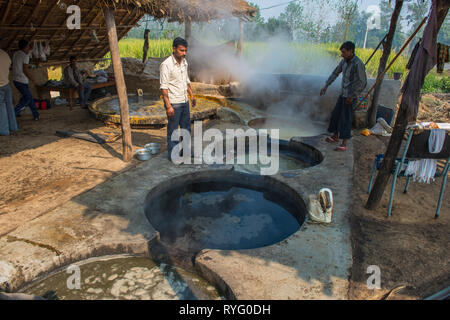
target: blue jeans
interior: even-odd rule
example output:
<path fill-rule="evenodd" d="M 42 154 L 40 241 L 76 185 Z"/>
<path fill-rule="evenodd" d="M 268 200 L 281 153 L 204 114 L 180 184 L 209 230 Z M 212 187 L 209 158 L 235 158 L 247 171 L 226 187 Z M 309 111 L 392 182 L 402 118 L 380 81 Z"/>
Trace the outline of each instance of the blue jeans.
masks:
<path fill-rule="evenodd" d="M 36 108 L 35 103 L 28 85 L 20 82 L 14 81 L 14 84 L 17 89 L 21 94 L 22 96 L 19 102 L 15 108 L 15 110 L 16 116 L 20 114 L 20 113 L 26 106 L 30 107 L 31 110 L 35 119 L 39 117 L 39 114 Z"/>
<path fill-rule="evenodd" d="M 86 105 L 87 102 L 90 96 L 92 89 L 92 88 L 88 83 L 84 82 L 82 86 L 84 87 L 82 89 L 78 88 L 77 89 L 79 96 L 80 101 L 80 105 L 82 106 Z"/>
<path fill-rule="evenodd" d="M 189 102 L 178 104 L 172 104 L 175 114 L 173 118 L 168 118 L 167 132 L 168 154 L 170 160 L 171 158 L 171 153 L 174 146 L 179 143 L 176 141 L 171 141 L 171 138 L 174 131 L 178 129 L 179 125 L 181 129 L 185 129 L 191 132 L 190 119 L 190 113 Z"/>
<path fill-rule="evenodd" d="M 18 128 L 16 120 L 12 97 L 12 93 L 11 88 L 9 84 L 0 87 L 0 135 L 9 135 L 11 131 L 18 131 Z"/>

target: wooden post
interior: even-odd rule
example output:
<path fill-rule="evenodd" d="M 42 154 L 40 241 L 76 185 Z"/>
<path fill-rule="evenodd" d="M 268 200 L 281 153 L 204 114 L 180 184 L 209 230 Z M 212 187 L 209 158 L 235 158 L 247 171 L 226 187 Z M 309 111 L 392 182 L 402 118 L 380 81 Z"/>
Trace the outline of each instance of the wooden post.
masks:
<path fill-rule="evenodd" d="M 192 32 L 191 21 L 188 19 L 186 19 L 185 22 L 185 39 L 188 43 L 190 46 L 191 32 Z"/>
<path fill-rule="evenodd" d="M 239 19 L 240 37 L 239 36 L 238 49 L 238 55 L 241 56 L 242 56 L 243 47 L 244 35 L 244 21 L 241 19 Z"/>
<path fill-rule="evenodd" d="M 368 127 L 372 128 L 376 122 L 376 116 L 378 108 L 379 97 L 381 90 L 381 85 L 383 80 L 384 74 L 387 70 L 386 67 L 389 56 L 390 56 L 392 44 L 396 29 L 398 20 L 403 4 L 403 0 L 397 0 L 395 6 L 393 13 L 391 17 L 389 29 L 385 42 L 383 42 L 383 52 L 379 62 L 377 84 L 376 83 L 374 94 L 371 105 L 368 111 L 367 116 L 367 121 Z"/>
<path fill-rule="evenodd" d="M 121 123 L 123 139 L 123 159 L 126 163 L 132 159 L 132 147 L 131 132 L 129 116 L 129 109 L 126 86 L 122 66 L 119 50 L 116 27 L 114 17 L 114 12 L 112 8 L 104 7 L 103 11 L 105 18 L 113 66 L 117 91 L 119 98 L 121 119 Z"/>

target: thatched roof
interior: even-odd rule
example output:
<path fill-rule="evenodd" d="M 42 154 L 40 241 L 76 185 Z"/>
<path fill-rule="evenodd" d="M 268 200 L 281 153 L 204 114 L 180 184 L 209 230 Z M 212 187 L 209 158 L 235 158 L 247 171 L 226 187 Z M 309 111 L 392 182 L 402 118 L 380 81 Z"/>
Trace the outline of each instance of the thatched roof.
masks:
<path fill-rule="evenodd" d="M 158 19 L 166 18 L 171 22 L 175 21 L 182 22 L 186 20 L 197 21 L 207 21 L 215 19 L 219 19 L 228 18 L 233 16 L 248 20 L 256 14 L 257 9 L 250 5 L 245 0 L 124 0 L 120 1 L 112 0 L 102 0 L 105 4 L 122 8 L 137 9 L 145 12 Z"/>
<path fill-rule="evenodd" d="M 0 47 L 11 54 L 18 49 L 18 43 L 19 39 L 36 40 L 50 40 L 51 54 L 48 58 L 49 62 L 67 61 L 70 55 L 77 55 L 79 60 L 101 58 L 109 51 L 109 46 L 102 7 L 107 6 L 115 8 L 114 14 L 116 22 L 119 39 L 126 35 L 146 13 L 160 19 L 182 22 L 187 20 L 192 21 L 208 21 L 214 19 L 228 18 L 234 16 L 244 19 L 253 16 L 256 10 L 243 0 L 0 0 L 0 37 L 3 38 Z M 76 4 L 81 8 L 81 29 L 69 30 L 66 25 L 66 21 L 69 15 L 66 11 L 67 5 Z"/>

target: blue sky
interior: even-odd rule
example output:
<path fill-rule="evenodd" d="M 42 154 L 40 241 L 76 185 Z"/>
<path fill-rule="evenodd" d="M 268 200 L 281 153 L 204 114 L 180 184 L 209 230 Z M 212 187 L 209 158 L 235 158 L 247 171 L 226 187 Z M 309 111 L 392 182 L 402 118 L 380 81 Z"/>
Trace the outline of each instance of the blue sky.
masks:
<path fill-rule="evenodd" d="M 285 3 L 289 1 L 290 0 L 248 0 L 248 2 L 251 2 L 257 4 L 260 8 L 264 8 L 279 4 Z M 264 18 L 267 19 L 271 17 L 278 17 L 280 13 L 284 11 L 287 5 L 287 4 L 274 8 L 266 10 L 262 10 L 261 13 Z M 360 4 L 360 9 L 365 9 L 370 5 L 375 5 L 379 4 L 380 0 L 361 0 L 359 4 Z"/>

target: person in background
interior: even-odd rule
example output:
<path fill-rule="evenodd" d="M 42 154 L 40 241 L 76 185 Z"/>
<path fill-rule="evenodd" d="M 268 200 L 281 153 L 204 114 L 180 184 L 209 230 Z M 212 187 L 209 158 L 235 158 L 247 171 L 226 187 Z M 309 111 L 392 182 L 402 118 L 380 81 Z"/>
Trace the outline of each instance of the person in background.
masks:
<path fill-rule="evenodd" d="M 337 103 L 331 115 L 328 131 L 334 134 L 330 137 L 325 138 L 327 143 L 337 143 L 342 138 L 342 143 L 334 150 L 339 151 L 347 151 L 347 140 L 351 138 L 353 110 L 356 106 L 359 97 L 366 86 L 367 80 L 364 63 L 355 54 L 355 44 L 350 41 L 346 41 L 340 48 L 342 60 L 328 79 L 324 88 L 323 87 L 319 95 L 324 96 L 329 85 L 342 73 L 342 85 L 341 94 L 338 99 Z"/>
<path fill-rule="evenodd" d="M 64 69 L 63 76 L 63 80 L 66 85 L 71 86 L 77 88 L 78 94 L 79 94 L 80 104 L 83 109 L 88 109 L 87 102 L 90 96 L 92 88 L 88 83 L 84 81 L 84 78 L 77 66 L 77 58 L 74 56 L 70 56 L 70 64 Z"/>
<path fill-rule="evenodd" d="M 8 54 L 0 48 L 0 135 L 8 135 L 12 132 L 18 131 L 18 128 L 16 120 L 12 97 L 12 93 L 11 88 L 9 82 L 9 72 L 11 65 L 11 60 Z M 0 37 L 0 41 L 2 40 Z"/>
<path fill-rule="evenodd" d="M 27 40 L 21 39 L 19 42 L 19 50 L 14 53 L 13 58 L 13 82 L 15 86 L 22 96 L 19 102 L 15 108 L 15 112 L 16 116 L 20 116 L 20 114 L 27 106 L 31 109 L 34 119 L 35 120 L 39 120 L 39 114 L 36 108 L 34 100 L 31 92 L 29 86 L 29 82 L 36 84 L 31 74 L 30 70 L 30 66 L 29 62 L 30 58 L 29 54 L 31 50 L 30 44 Z"/>
<path fill-rule="evenodd" d="M 178 129 L 178 126 L 189 131 L 191 130 L 189 102 L 188 97 L 188 92 L 191 100 L 192 107 L 196 107 L 196 100 L 192 91 L 188 74 L 188 64 L 185 58 L 187 52 L 188 44 L 186 40 L 179 37 L 174 39 L 173 44 L 173 54 L 160 64 L 160 88 L 162 93 L 168 119 L 167 132 L 168 152 L 169 160 L 172 160 L 171 154 L 175 144 L 171 139 L 173 132 Z"/>

